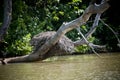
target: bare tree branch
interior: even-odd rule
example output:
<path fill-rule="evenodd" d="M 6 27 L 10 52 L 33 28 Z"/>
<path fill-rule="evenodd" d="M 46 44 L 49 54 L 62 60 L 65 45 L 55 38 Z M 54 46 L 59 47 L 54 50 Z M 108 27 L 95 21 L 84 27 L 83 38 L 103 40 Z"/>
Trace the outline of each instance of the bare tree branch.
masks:
<path fill-rule="evenodd" d="M 89 31 L 85 36 L 87 39 L 94 33 L 98 25 L 100 18 L 101 14 L 97 14 L 96 16 L 93 24 Z M 78 46 L 86 43 L 84 39 L 80 39 L 82 40 L 75 41 L 74 44 L 76 46 Z"/>
<path fill-rule="evenodd" d="M 87 46 L 89 46 L 95 54 L 99 57 L 101 57 L 94 49 L 92 46 L 91 42 L 90 44 L 89 42 L 85 37 L 80 30 L 79 26 L 77 29 L 80 34 L 85 42 L 86 42 Z"/>
<path fill-rule="evenodd" d="M 85 44 L 87 44 L 90 48 L 91 46 L 92 51 L 99 56 L 94 49 L 94 48 L 101 49 L 105 49 L 105 46 L 96 45 L 92 43 L 89 43 L 87 40 L 96 30 L 97 27 L 100 19 L 101 13 L 97 13 L 97 15 L 96 16 L 93 24 L 89 31 L 85 36 L 84 38 L 84 35 L 80 32 L 81 31 L 77 29 L 79 33 L 80 33 L 83 38 L 80 40 L 74 42 L 75 47 L 76 46 L 79 46 Z M 92 0 L 90 4 L 94 4 L 97 5 L 95 4 L 96 0 Z M 101 3 L 102 4 L 106 1 L 104 0 L 102 0 Z M 109 0 L 105 0 L 107 1 Z M 99 6 L 98 4 L 97 6 Z M 86 37 L 86 38 L 85 39 L 85 37 Z"/>
<path fill-rule="evenodd" d="M 100 18 L 100 17 L 102 13 L 101 11 L 101 13 L 97 13 L 97 15 L 96 16 L 93 24 L 89 31 L 85 36 L 87 39 L 94 33 L 98 25 Z M 75 40 L 74 45 L 77 46 L 81 45 L 86 44 L 85 40 L 83 39 L 77 41 L 76 42 Z M 96 5 L 97 6 L 101 6 L 99 5 L 98 5 L 95 4 L 96 0 L 92 0 L 90 4 Z M 106 2 L 110 0 L 102 0 L 101 3 L 102 4 L 106 3 Z M 97 7 L 96 9 L 98 9 Z"/>
<path fill-rule="evenodd" d="M 100 20 L 101 22 L 111 30 L 117 39 L 118 43 L 118 47 L 120 47 L 120 40 L 118 36 L 117 36 L 115 31 L 107 24 L 101 19 Z"/>

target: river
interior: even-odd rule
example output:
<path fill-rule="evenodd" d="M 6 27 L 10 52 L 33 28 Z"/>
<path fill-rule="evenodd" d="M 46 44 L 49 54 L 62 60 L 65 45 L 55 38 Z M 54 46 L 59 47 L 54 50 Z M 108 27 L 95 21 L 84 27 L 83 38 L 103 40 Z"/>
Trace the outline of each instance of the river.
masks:
<path fill-rule="evenodd" d="M 47 59 L 42 62 L 24 63 L 17 63 L 5 65 L 0 65 L 0 80 L 120 80 L 120 53 L 110 53 L 108 54 L 99 54 L 103 57 L 101 58 L 97 57 L 95 54 L 91 54 L 79 55 L 68 56 L 52 57 Z"/>

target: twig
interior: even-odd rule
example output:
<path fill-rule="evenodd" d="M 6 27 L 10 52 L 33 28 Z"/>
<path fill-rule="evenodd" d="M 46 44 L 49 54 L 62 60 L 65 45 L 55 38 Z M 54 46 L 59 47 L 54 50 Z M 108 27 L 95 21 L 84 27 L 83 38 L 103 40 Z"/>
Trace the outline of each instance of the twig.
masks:
<path fill-rule="evenodd" d="M 100 20 L 101 22 L 111 30 L 117 39 L 118 43 L 119 48 L 120 46 L 120 40 L 116 34 L 116 32 L 107 24 L 101 19 Z"/>
<path fill-rule="evenodd" d="M 76 28 L 77 30 L 83 38 L 87 44 L 98 57 L 101 57 L 94 49 L 92 46 L 85 37 L 80 30 L 80 27 Z"/>

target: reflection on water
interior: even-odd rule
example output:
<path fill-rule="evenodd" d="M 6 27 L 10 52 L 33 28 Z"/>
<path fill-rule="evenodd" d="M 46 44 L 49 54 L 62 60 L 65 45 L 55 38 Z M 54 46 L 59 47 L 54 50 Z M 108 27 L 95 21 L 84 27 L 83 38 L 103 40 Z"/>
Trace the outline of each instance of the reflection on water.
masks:
<path fill-rule="evenodd" d="M 70 56 L 56 57 L 50 58 L 45 60 L 45 62 L 28 63 L 10 64 L 3 66 L 1 64 L 0 69 L 0 80 L 120 80 L 120 52 L 118 55 L 118 53 L 116 54 L 102 54 L 103 58 L 100 58 L 95 55 L 86 55 Z"/>

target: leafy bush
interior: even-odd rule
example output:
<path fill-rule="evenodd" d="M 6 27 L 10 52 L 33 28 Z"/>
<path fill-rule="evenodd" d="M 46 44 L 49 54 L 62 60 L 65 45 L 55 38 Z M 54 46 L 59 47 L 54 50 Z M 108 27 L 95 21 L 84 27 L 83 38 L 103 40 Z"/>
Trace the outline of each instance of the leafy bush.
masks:
<path fill-rule="evenodd" d="M 91 48 L 85 44 L 80 46 L 79 46 L 75 48 L 75 51 L 79 53 L 84 53 L 91 52 Z M 95 37 L 91 37 L 87 40 L 92 43 L 97 40 L 95 38 Z"/>
<path fill-rule="evenodd" d="M 14 55 L 18 56 L 28 54 L 32 51 L 32 47 L 29 42 L 31 39 L 31 34 L 28 34 L 24 36 L 20 39 L 16 40 L 13 42 L 12 43 L 12 44 L 7 47 L 6 50 L 8 53 L 7 55 L 12 56 L 16 56 Z"/>

